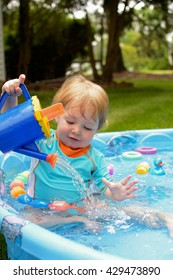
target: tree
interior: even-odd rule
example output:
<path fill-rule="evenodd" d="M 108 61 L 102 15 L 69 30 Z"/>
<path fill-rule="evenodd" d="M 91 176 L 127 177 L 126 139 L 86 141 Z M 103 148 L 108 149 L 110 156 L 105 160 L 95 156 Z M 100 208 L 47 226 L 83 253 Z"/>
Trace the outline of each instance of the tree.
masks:
<path fill-rule="evenodd" d="M 133 30 L 137 32 L 140 37 L 133 45 L 137 48 L 139 60 L 145 57 L 145 64 L 142 69 L 155 69 L 158 67 L 157 69 L 169 69 L 168 56 L 168 43 L 165 36 L 169 31 L 169 25 L 163 21 L 163 14 L 159 10 L 152 7 L 148 7 L 144 6 L 140 10 L 136 10 L 134 17 L 136 17 L 136 21 L 134 20 L 132 24 Z M 146 24 L 147 21 L 150 24 Z"/>
<path fill-rule="evenodd" d="M 107 19 L 108 41 L 106 60 L 103 70 L 103 74 L 102 78 L 104 82 L 108 84 L 112 82 L 113 76 L 113 72 L 125 69 L 123 62 L 122 57 L 120 46 L 120 37 L 125 28 L 131 19 L 132 12 L 133 12 L 131 8 L 130 7 L 128 11 L 126 11 L 126 7 L 128 6 L 128 0 L 124 2 L 124 7 L 121 13 L 119 13 L 119 7 L 120 1 L 118 0 L 105 0 L 103 5 L 105 13 Z M 120 61 L 119 65 L 117 62 L 117 67 L 115 70 L 115 61 Z"/>
<path fill-rule="evenodd" d="M 102 70 L 103 70 L 101 78 L 104 83 L 108 84 L 112 82 L 114 72 L 119 72 L 125 70 L 124 62 L 120 45 L 120 39 L 127 28 L 130 28 L 133 22 L 136 18 L 135 13 L 136 8 L 141 4 L 144 6 L 149 7 L 153 5 L 161 15 L 162 19 L 166 24 L 166 17 L 168 14 L 168 8 L 171 1 L 167 0 L 160 1 L 158 0 L 145 0 L 141 1 L 137 0 L 132 1 L 130 0 L 110 0 L 98 1 L 72 0 L 68 1 L 62 0 L 64 1 L 60 1 L 60 5 L 65 8 L 70 12 L 74 14 L 75 10 L 78 9 L 86 11 L 87 2 L 91 3 L 96 4 L 100 3 L 104 10 L 100 15 L 102 22 L 106 22 L 106 26 L 101 30 L 102 36 L 105 32 L 108 36 L 108 40 L 106 54 L 106 58 L 104 63 L 102 63 Z M 98 74 L 95 65 L 96 60 L 93 56 L 92 43 L 91 45 L 92 40 L 91 31 L 88 35 L 88 45 L 90 60 L 92 66 L 94 79 L 98 79 Z M 96 12 L 97 17 L 92 16 L 87 14 L 86 19 L 87 25 L 92 26 L 93 22 L 95 27 L 96 33 L 100 33 L 97 29 L 99 25 L 96 20 L 98 16 L 99 12 Z M 149 23 L 145 21 L 145 26 Z M 103 56 L 101 53 L 101 59 Z"/>
<path fill-rule="evenodd" d="M 6 77 L 5 70 L 5 61 L 4 50 L 3 35 L 3 26 L 2 11 L 2 1 L 0 0 L 0 80 L 3 81 L 5 80 L 5 75 Z"/>
<path fill-rule="evenodd" d="M 16 6 L 14 8 L 10 7 L 11 8 L 6 7 L 4 30 L 7 30 L 5 26 L 8 26 L 8 32 L 4 31 L 6 34 L 6 45 L 7 77 L 11 77 L 22 72 L 30 76 L 32 81 L 44 79 L 49 79 L 65 75 L 67 67 L 71 64 L 71 62 L 79 52 L 82 56 L 85 52 L 87 28 L 84 20 L 71 19 L 54 6 L 51 6 L 52 1 L 45 0 L 40 2 L 28 1 L 26 7 L 23 0 L 22 1 L 20 7 Z M 23 14 L 20 17 L 19 14 Z"/>
<path fill-rule="evenodd" d="M 146 0 L 140 1 L 136 0 L 136 1 L 125 0 L 121 1 L 117 0 L 105 0 L 103 5 L 107 20 L 108 43 L 106 61 L 103 72 L 103 81 L 108 84 L 112 81 L 113 77 L 114 67 L 115 63 L 119 58 L 120 53 L 121 55 L 120 48 L 120 38 L 124 31 L 127 26 L 130 26 L 134 19 L 134 12 L 137 5 L 141 3 L 147 7 L 152 6 L 156 8 L 162 16 L 162 20 L 167 26 L 168 22 L 167 20 L 168 12 L 169 8 L 172 1 L 166 0 L 158 1 L 160 0 Z M 148 21 L 143 24 L 148 25 Z M 121 69 L 115 69 L 118 71 Z"/>
<path fill-rule="evenodd" d="M 20 0 L 19 11 L 19 27 L 18 25 L 19 31 L 19 56 L 18 73 L 25 73 L 27 76 L 28 70 L 28 66 L 30 61 L 31 53 L 31 43 L 32 45 L 31 38 L 30 18 L 30 1 L 28 0 Z"/>
<path fill-rule="evenodd" d="M 101 0 L 97 1 L 93 0 L 88 1 L 86 0 L 47 0 L 37 1 L 35 0 L 31 1 L 21 0 L 21 8 L 24 11 L 19 13 L 27 13 L 27 17 L 20 16 L 21 21 L 20 24 L 20 39 L 23 33 L 23 38 L 20 42 L 21 46 L 23 43 L 23 49 L 20 45 L 19 51 L 20 61 L 19 66 L 21 70 L 24 67 L 28 67 L 28 60 L 34 56 L 30 54 L 29 49 L 33 44 L 33 37 L 35 41 L 36 31 L 35 26 L 39 26 L 36 21 L 35 25 L 33 19 L 35 15 L 39 19 L 39 13 L 47 12 L 40 24 L 41 30 L 45 27 L 51 19 L 51 15 L 56 11 L 58 16 L 59 16 L 58 12 L 62 11 L 68 14 L 70 13 L 74 16 L 76 10 L 80 10 L 84 11 L 85 17 L 85 26 L 84 30 L 86 30 L 88 51 L 93 72 L 94 78 L 97 79 L 99 78 L 96 67 L 96 61 L 94 54 L 92 43 L 94 36 L 94 32 L 102 37 L 106 33 L 108 38 L 105 62 L 102 61 L 103 55 L 103 41 L 101 37 L 101 47 L 102 51 L 100 56 L 102 64 L 102 75 L 99 77 L 107 84 L 111 83 L 113 79 L 113 73 L 116 71 L 121 71 L 125 69 L 120 43 L 120 39 L 127 28 L 131 27 L 133 22 L 137 19 L 135 12 L 139 4 L 148 7 L 154 7 L 159 13 L 159 17 L 161 16 L 162 23 L 168 24 L 169 12 L 169 8 L 172 1 L 170 0 L 145 0 L 141 1 L 137 0 Z M 90 14 L 87 8 L 88 3 L 98 4 L 103 7 L 104 11 Z M 3 0 L 4 3 L 14 2 L 13 1 Z M 25 58 L 26 60 L 23 66 L 21 66 Z M 145 19 L 144 26 L 148 24 Z M 21 58 L 25 52 L 26 57 Z M 99 19 L 101 24 L 97 24 Z M 100 19 L 97 18 L 99 14 Z M 29 15 L 29 19 L 27 20 L 28 15 Z M 28 36 L 25 36 L 27 32 Z M 139 16 L 138 20 L 140 20 Z"/>

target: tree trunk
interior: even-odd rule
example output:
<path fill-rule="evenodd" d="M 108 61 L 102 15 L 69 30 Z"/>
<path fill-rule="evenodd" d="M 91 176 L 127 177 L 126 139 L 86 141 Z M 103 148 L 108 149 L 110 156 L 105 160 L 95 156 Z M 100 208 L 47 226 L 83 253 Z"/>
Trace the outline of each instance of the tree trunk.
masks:
<path fill-rule="evenodd" d="M 94 55 L 93 51 L 92 40 L 92 36 L 90 22 L 87 12 L 86 13 L 86 18 L 87 34 L 88 46 L 90 61 L 93 73 L 94 80 L 99 80 L 99 75 L 98 75 L 95 63 Z"/>
<path fill-rule="evenodd" d="M 18 69 L 19 73 L 17 74 L 23 73 L 27 75 L 29 62 L 30 62 L 31 52 L 31 37 L 29 19 L 29 0 L 20 0 L 19 17 L 19 62 Z"/>
<path fill-rule="evenodd" d="M 102 79 L 104 83 L 109 84 L 112 82 L 113 78 L 113 73 L 116 66 L 116 70 L 125 68 L 124 67 L 123 60 L 121 52 L 119 40 L 123 27 L 123 15 L 122 13 L 119 17 L 118 10 L 119 0 L 108 0 L 110 1 L 105 1 L 105 6 L 104 6 L 107 19 L 108 35 L 108 43 L 106 61 L 104 66 Z"/>
<path fill-rule="evenodd" d="M 118 46 L 117 55 L 115 62 L 113 71 L 118 73 L 121 72 L 125 71 L 126 69 L 125 65 L 124 64 L 122 53 L 120 46 Z"/>
<path fill-rule="evenodd" d="M 104 83 L 108 84 L 112 82 L 113 77 L 113 73 L 115 62 L 116 59 L 119 42 L 119 34 L 117 18 L 118 18 L 118 2 L 120 1 L 113 0 L 109 0 L 109 4 L 105 7 L 105 13 L 107 17 L 108 37 L 108 43 L 106 60 L 103 71 L 103 76 L 102 78 Z"/>

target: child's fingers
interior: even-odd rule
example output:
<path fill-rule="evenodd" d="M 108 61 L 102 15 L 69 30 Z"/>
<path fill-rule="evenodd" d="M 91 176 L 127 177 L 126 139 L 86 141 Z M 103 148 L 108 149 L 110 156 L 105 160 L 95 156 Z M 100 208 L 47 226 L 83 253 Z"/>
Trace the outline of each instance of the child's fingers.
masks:
<path fill-rule="evenodd" d="M 128 175 L 128 176 L 122 179 L 119 183 L 123 185 L 126 185 L 128 181 L 132 178 L 132 175 Z"/>
<path fill-rule="evenodd" d="M 128 195 L 127 195 L 126 199 L 130 199 L 135 198 L 138 196 L 135 194 L 130 194 Z"/>
<path fill-rule="evenodd" d="M 25 78 L 26 78 L 24 74 L 21 74 L 18 79 L 15 79 L 7 81 L 2 87 L 2 92 L 5 92 L 6 90 L 7 93 L 12 95 L 16 93 L 19 94 L 23 93 L 22 92 L 22 91 L 19 86 L 20 84 L 25 82 Z"/>
<path fill-rule="evenodd" d="M 109 181 L 105 178 L 102 178 L 102 182 L 105 183 L 103 184 L 109 188 L 110 188 L 112 184 L 113 183 Z"/>
<path fill-rule="evenodd" d="M 5 91 L 10 94 L 15 93 L 16 88 L 19 87 L 19 81 L 18 79 L 15 79 L 8 81 L 3 85 L 2 89 L 3 93 Z"/>
<path fill-rule="evenodd" d="M 128 183 L 127 185 L 127 189 L 132 189 L 132 185 L 133 186 L 138 183 L 138 182 L 137 178 L 136 180 L 134 180 Z M 137 189 L 139 188 L 135 187 L 133 188 Z"/>
<path fill-rule="evenodd" d="M 26 76 L 23 74 L 22 73 L 19 77 L 19 81 L 20 83 L 24 83 L 25 81 Z"/>

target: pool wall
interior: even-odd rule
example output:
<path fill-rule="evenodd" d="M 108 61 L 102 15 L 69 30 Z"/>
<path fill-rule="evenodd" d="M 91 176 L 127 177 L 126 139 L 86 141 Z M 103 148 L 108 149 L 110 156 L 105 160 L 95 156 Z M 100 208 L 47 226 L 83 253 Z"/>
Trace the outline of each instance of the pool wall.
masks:
<path fill-rule="evenodd" d="M 4 200 L 0 199 L 0 231 L 4 234 L 8 248 L 8 255 L 9 259 L 23 260 L 28 259 L 56 260 L 77 259 L 86 260 L 97 259 L 95 260 L 104 259 L 123 259 L 118 256 L 106 254 L 67 239 L 37 225 L 27 221 L 17 215 L 11 206 L 6 204 Z M 124 150 L 133 150 L 137 147 L 142 146 L 153 146 L 159 149 L 163 146 L 165 151 L 166 146 L 170 147 L 173 143 L 173 129 L 156 129 L 154 130 L 149 130 L 127 131 L 121 132 L 99 133 L 96 136 L 93 141 L 93 145 L 101 151 L 106 151 L 113 156 Z M 6 161 L 4 161 L 4 156 L 0 154 L 0 167 L 5 169 L 5 172 L 10 173 L 12 169 L 10 165 L 10 152 L 6 157 Z M 18 161 L 14 160 L 15 154 L 11 152 L 14 162 L 12 164 L 22 171 L 21 164 L 17 165 Z M 26 163 L 26 161 L 22 169 L 26 169 Z M 0 198 L 2 198 L 2 188 L 0 188 L 1 191 Z"/>

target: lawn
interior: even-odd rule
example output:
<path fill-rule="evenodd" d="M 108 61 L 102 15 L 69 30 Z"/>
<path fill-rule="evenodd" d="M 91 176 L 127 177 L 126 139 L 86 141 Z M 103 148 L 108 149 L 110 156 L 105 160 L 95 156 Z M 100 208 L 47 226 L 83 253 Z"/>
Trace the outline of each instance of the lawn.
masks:
<path fill-rule="evenodd" d="M 168 128 L 173 127 L 173 81 L 169 80 L 133 80 L 134 86 L 131 88 L 113 89 L 109 89 L 108 92 L 110 100 L 110 110 L 108 118 L 108 127 L 103 130 L 116 131 L 140 129 Z"/>
<path fill-rule="evenodd" d="M 169 128 L 173 127 L 173 81 L 169 79 L 170 80 L 164 80 L 157 78 L 159 79 L 148 79 L 144 80 L 134 79 L 129 80 L 133 83 L 133 87 L 125 87 L 105 88 L 109 96 L 110 104 L 110 109 L 108 117 L 108 124 L 100 131 L 117 131 L 143 129 L 165 128 Z M 51 90 L 49 91 L 30 91 L 31 95 L 37 95 L 40 100 L 42 107 L 50 106 L 51 102 L 56 90 Z M 52 122 L 51 127 L 55 128 L 56 126 Z"/>

